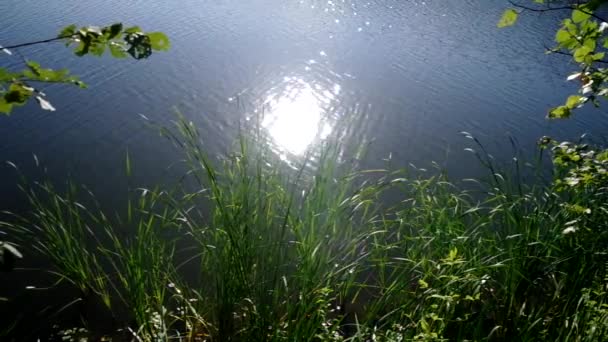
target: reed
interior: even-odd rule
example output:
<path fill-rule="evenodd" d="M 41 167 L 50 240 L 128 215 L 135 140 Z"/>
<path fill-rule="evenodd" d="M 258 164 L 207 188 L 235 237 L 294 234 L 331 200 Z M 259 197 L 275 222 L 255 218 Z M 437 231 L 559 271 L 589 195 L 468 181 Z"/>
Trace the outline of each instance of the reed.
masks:
<path fill-rule="evenodd" d="M 32 246 L 53 263 L 53 272 L 82 291 L 101 297 L 109 312 L 127 312 L 126 316 L 117 315 L 138 340 L 201 339 L 224 341 L 325 340 L 539 340 L 599 341 L 608 337 L 606 287 L 607 203 L 602 192 L 557 192 L 549 183 L 523 181 L 524 166 L 516 158 L 511 165 L 498 166 L 474 138 L 477 157 L 489 170 L 487 180 L 476 180 L 474 187 L 453 183 L 443 170 L 396 169 L 358 170 L 355 164 L 343 160 L 341 139 L 329 140 L 297 166 L 283 164 L 265 145 L 254 142 L 261 138 L 259 129 L 253 136 L 242 133 L 234 152 L 218 160 L 208 156 L 195 126 L 180 116 L 174 129 L 163 129 L 163 134 L 183 151 L 190 170 L 182 187 L 168 190 L 133 190 L 125 219 L 112 219 L 97 207 L 80 205 L 74 186 L 62 194 L 47 183 L 26 188 L 32 209 L 30 215 L 10 225 L 24 246 Z"/>

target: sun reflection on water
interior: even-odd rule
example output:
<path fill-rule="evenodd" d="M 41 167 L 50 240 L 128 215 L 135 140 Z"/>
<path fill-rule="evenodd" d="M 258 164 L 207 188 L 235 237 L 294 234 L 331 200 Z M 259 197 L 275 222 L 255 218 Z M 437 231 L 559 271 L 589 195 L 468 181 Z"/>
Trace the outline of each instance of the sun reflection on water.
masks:
<path fill-rule="evenodd" d="M 319 86 L 312 86 L 301 79 L 293 77 L 284 79 L 286 85 L 283 91 L 278 94 L 273 94 L 266 99 L 266 111 L 261 125 L 268 133 L 275 144 L 283 155 L 287 153 L 295 155 L 301 155 L 315 142 L 327 138 L 332 131 L 332 126 L 327 115 L 331 102 L 340 90 L 339 86 L 335 85 L 331 91 Z"/>

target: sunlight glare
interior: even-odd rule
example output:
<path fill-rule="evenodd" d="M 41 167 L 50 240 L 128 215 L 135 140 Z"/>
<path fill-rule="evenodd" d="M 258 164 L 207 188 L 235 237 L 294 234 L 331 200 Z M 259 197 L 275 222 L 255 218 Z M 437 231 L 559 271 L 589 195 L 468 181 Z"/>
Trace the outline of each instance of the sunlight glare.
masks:
<path fill-rule="evenodd" d="M 261 125 L 267 130 L 274 141 L 282 151 L 297 155 L 303 154 L 310 145 L 317 139 L 324 139 L 331 133 L 332 128 L 325 118 L 325 108 L 334 95 L 329 92 L 316 92 L 310 85 L 299 79 L 290 79 L 295 83 L 288 87 L 284 95 L 276 99 L 268 99 L 269 111 L 265 116 Z"/>

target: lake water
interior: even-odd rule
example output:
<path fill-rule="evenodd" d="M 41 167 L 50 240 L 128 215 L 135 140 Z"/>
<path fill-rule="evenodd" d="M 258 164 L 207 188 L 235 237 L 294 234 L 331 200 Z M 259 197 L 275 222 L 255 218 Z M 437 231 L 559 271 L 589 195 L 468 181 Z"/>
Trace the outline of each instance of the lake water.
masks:
<path fill-rule="evenodd" d="M 0 160 L 12 160 L 29 174 L 35 153 L 54 179 L 70 176 L 89 185 L 107 201 L 113 201 L 126 186 L 123 165 L 127 149 L 132 157 L 137 183 L 148 184 L 174 178 L 177 172 L 170 167 L 179 157 L 169 143 L 144 126 L 140 114 L 161 123 L 170 124 L 175 107 L 198 124 L 212 154 L 228 150 L 240 123 L 264 110 L 264 124 L 278 152 L 295 159 L 319 137 L 333 130 L 337 118 L 352 116 L 365 117 L 366 125 L 360 136 L 374 140 L 368 156 L 372 164 L 391 154 L 395 164 L 413 163 L 425 166 L 435 159 L 459 177 L 473 177 L 477 167 L 472 157 L 463 150 L 470 142 L 457 133 L 465 130 L 481 138 L 498 157 L 508 158 L 512 154 L 507 136 L 514 136 L 523 148 L 531 147 L 542 134 L 571 140 L 587 132 L 600 139 L 608 126 L 608 118 L 602 110 L 581 110 L 572 121 L 546 121 L 547 108 L 559 104 L 577 88 L 564 77 L 575 68 L 565 57 L 544 55 L 544 44 L 550 45 L 557 23 L 556 16 L 525 14 L 514 28 L 499 30 L 494 24 L 508 4 L 506 0 L 246 0 L 119 1 L 109 0 L 4 0 L 0 2 L 0 44 L 8 45 L 55 36 L 60 28 L 71 23 L 105 25 L 117 21 L 141 26 L 144 30 L 165 32 L 172 40 L 172 49 L 144 61 L 89 57 L 79 58 L 60 46 L 39 45 L 21 49 L 20 53 L 48 67 L 68 67 L 90 85 L 88 91 L 59 85 L 43 88 L 58 111 L 46 113 L 34 104 L 18 109 L 11 117 L 0 117 Z M 16 176 L 12 169 L 0 166 L 1 209 L 16 207 Z M 22 67 L 18 56 L 1 55 L 0 67 Z"/>
<path fill-rule="evenodd" d="M 60 46 L 38 45 L 18 50 L 23 56 L 40 62 L 44 67 L 68 67 L 90 85 L 88 91 L 66 86 L 48 86 L 43 88 L 58 111 L 46 112 L 33 103 L 15 111 L 10 117 L 0 117 L 0 210 L 24 210 L 14 170 L 2 162 L 10 159 L 29 177 L 41 176 L 31 155 L 35 154 L 55 182 L 71 177 L 93 189 L 107 207 L 121 202 L 129 185 L 145 186 L 177 179 L 183 170 L 171 166 L 181 158 L 167 141 L 143 124 L 140 114 L 162 124 L 170 124 L 175 107 L 198 125 L 211 154 L 229 151 L 240 123 L 263 112 L 263 124 L 277 153 L 296 159 L 321 137 L 333 131 L 341 118 L 365 118 L 359 140 L 372 139 L 367 164 L 376 166 L 391 153 L 395 165 L 415 164 L 427 167 L 433 159 L 449 169 L 454 177 L 474 177 L 482 172 L 472 155 L 462 150 L 471 143 L 458 133 L 465 130 L 480 138 L 497 158 L 507 160 L 513 155 L 508 136 L 515 137 L 523 149 L 531 149 L 542 134 L 572 140 L 587 132 L 601 140 L 608 128 L 605 109 L 584 109 L 568 121 L 546 121 L 546 111 L 576 91 L 576 84 L 565 82 L 566 75 L 577 68 L 563 56 L 545 56 L 544 45 L 550 45 L 558 22 L 554 15 L 524 15 L 514 28 L 498 30 L 495 23 L 508 5 L 507 0 L 191 0 L 171 1 L 149 0 L 0 0 L 0 44 L 7 45 L 54 37 L 62 27 L 74 23 L 81 25 L 106 25 L 117 21 L 140 26 L 147 31 L 164 31 L 172 40 L 172 50 L 142 61 L 74 57 L 70 50 Z M 49 298 L 39 299 L 44 291 L 29 291 L 15 303 L 15 311 L 35 313 Z M 0 273 L 0 295 L 23 290 L 30 280 L 4 282 Z M 0 54 L 0 67 L 23 68 L 20 57 Z M 124 161 L 127 150 L 134 166 L 134 177 L 129 184 L 125 176 Z M 14 310 L 3 313 L 13 320 Z"/>

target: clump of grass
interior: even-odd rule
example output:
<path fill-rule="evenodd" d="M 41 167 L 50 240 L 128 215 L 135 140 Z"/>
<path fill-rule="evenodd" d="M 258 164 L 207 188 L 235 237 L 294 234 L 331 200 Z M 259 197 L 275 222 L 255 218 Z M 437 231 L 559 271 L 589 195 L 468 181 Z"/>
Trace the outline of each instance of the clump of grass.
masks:
<path fill-rule="evenodd" d="M 129 325 L 134 337 L 143 340 L 189 339 L 228 340 L 501 340 L 506 339 L 601 340 L 606 333 L 606 238 L 604 234 L 608 211 L 596 192 L 562 193 L 543 183 L 524 183 L 518 159 L 508 169 L 497 166 L 476 139 L 479 159 L 490 170 L 487 181 L 477 181 L 474 188 L 455 185 L 442 170 L 393 169 L 359 170 L 343 160 L 341 144 L 329 141 L 295 168 L 276 159 L 270 150 L 242 136 L 235 151 L 219 160 L 209 157 L 194 125 L 180 116 L 175 130 L 162 130 L 185 154 L 189 180 L 182 188 L 167 190 L 139 190 L 129 204 L 126 219 L 111 220 L 99 209 L 89 210 L 77 201 L 73 191 L 63 196 L 48 185 L 38 187 L 42 194 L 28 189 L 33 214 L 13 228 L 27 241 L 35 241 L 38 250 L 52 261 L 57 273 L 80 289 L 102 297 L 111 312 L 128 311 L 123 325 Z M 572 202 L 593 206 L 590 212 L 577 210 Z"/>
<path fill-rule="evenodd" d="M 32 209 L 29 216 L 16 218 L 14 223 L 5 223 L 9 229 L 16 230 L 22 244 L 30 246 L 36 251 L 48 258 L 56 268 L 52 270 L 58 277 L 58 281 L 66 281 L 74 285 L 83 296 L 96 295 L 100 296 L 106 305 L 110 306 L 110 295 L 107 289 L 108 285 L 108 279 L 102 267 L 93 242 L 88 238 L 93 232 L 91 227 L 100 223 L 97 217 L 93 216 L 85 206 L 76 200 L 77 190 L 73 184 L 68 184 L 68 190 L 63 194 L 55 190 L 54 186 L 48 182 L 42 182 L 28 188 L 22 188 L 28 199 Z"/>

